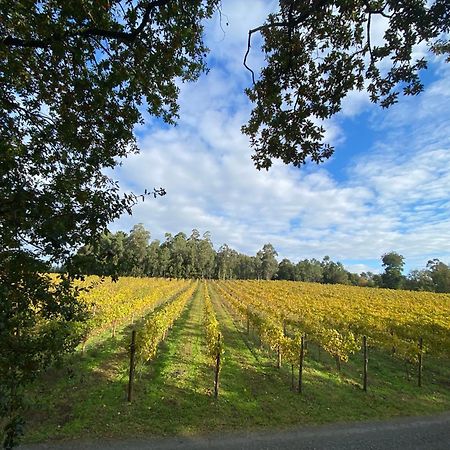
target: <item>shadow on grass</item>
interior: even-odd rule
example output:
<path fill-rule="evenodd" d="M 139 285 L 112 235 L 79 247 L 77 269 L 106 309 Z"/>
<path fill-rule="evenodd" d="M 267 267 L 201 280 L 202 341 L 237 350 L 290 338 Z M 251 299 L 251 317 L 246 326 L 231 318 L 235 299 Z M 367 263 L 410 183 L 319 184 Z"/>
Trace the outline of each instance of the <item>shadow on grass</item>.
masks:
<path fill-rule="evenodd" d="M 211 290 L 211 296 L 224 340 L 225 350 L 220 380 L 220 393 L 217 401 L 213 396 L 214 372 L 207 358 L 202 323 L 203 306 L 202 291 L 198 289 L 160 347 L 156 359 L 144 367 L 135 379 L 133 403 L 126 403 L 128 375 L 128 349 L 132 326 L 125 326 L 116 338 L 109 337 L 87 352 L 83 359 L 76 355 L 70 358 L 63 367 L 52 369 L 35 386 L 30 398 L 32 403 L 28 412 L 30 427 L 29 441 L 43 441 L 48 439 L 158 435 L 190 435 L 225 430 L 269 428 L 284 428 L 292 425 L 389 417 L 399 415 L 432 413 L 450 408 L 448 387 L 436 381 L 448 378 L 448 368 L 430 361 L 429 376 L 424 372 L 424 386 L 419 390 L 414 381 L 408 382 L 400 362 L 381 352 L 371 351 L 369 363 L 369 393 L 364 393 L 360 387 L 362 361 L 360 355 L 354 355 L 338 374 L 333 359 L 323 352 L 318 359 L 318 349 L 311 345 L 305 363 L 303 395 L 292 391 L 290 366 L 283 366 L 281 370 L 275 368 L 275 355 L 259 348 L 257 340 L 247 337 L 240 322 L 223 304 L 217 293 Z"/>

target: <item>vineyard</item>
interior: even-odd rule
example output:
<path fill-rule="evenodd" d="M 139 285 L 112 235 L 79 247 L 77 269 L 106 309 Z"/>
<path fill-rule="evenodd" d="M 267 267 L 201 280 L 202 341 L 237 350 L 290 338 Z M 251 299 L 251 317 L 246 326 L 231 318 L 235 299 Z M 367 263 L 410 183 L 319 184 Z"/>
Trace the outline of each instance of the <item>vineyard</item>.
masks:
<path fill-rule="evenodd" d="M 92 287 L 81 295 L 90 311 L 90 318 L 83 331 L 84 338 L 79 351 L 45 373 L 32 387 L 28 396 L 28 439 L 32 441 L 89 436 L 123 436 L 185 434 L 232 429 L 276 428 L 290 425 L 432 413 L 450 409 L 450 295 L 293 282 L 245 281 L 199 281 L 140 278 L 122 278 L 116 283 L 89 277 L 83 284 Z"/>

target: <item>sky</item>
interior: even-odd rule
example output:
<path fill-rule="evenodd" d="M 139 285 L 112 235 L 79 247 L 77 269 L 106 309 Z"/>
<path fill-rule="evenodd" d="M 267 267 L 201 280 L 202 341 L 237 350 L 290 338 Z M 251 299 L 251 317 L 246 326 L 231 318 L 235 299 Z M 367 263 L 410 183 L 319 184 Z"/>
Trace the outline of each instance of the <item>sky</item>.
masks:
<path fill-rule="evenodd" d="M 253 255 L 269 241 L 278 252 L 278 259 L 287 258 L 294 262 L 307 258 L 322 259 L 326 254 L 353 272 L 382 272 L 381 255 L 394 250 L 405 257 L 405 271 L 424 267 L 432 257 L 450 264 L 450 67 L 440 59 L 430 59 L 430 67 L 424 75 L 425 91 L 417 97 L 401 97 L 399 103 L 385 111 L 372 104 L 365 92 L 352 92 L 344 101 L 342 111 L 326 124 L 326 137 L 335 147 L 335 155 L 320 166 L 313 163 L 297 168 L 276 162 L 268 172 L 256 170 L 251 159 L 252 152 L 247 136 L 241 134 L 240 128 L 249 118 L 251 105 L 243 90 L 251 85 L 251 75 L 242 65 L 249 29 L 262 24 L 268 12 L 275 11 L 277 2 L 252 0 L 252 8 L 248 8 L 248 3 L 237 0 L 223 0 L 221 19 L 218 14 L 207 24 L 205 40 L 210 49 L 208 64 L 211 70 L 197 82 L 181 85 L 179 119 L 176 127 L 169 127 L 150 117 L 135 129 L 141 154 L 129 156 L 113 174 L 124 191 L 138 194 L 154 187 L 164 187 L 168 195 L 155 199 L 148 199 L 134 208 L 132 216 L 123 216 L 109 227 L 113 231 L 129 231 L 136 223 L 143 223 L 153 239 L 163 240 L 166 232 L 175 234 L 181 231 L 189 235 L 194 228 L 203 233 L 209 230 L 216 250 L 224 243 L 241 252 Z M 264 63 L 255 39 L 249 61 L 250 66 L 257 69 Z M 375 22 L 372 27 L 374 43 L 382 35 L 383 22 Z M 415 54 L 423 54 L 424 48 L 418 47 Z"/>

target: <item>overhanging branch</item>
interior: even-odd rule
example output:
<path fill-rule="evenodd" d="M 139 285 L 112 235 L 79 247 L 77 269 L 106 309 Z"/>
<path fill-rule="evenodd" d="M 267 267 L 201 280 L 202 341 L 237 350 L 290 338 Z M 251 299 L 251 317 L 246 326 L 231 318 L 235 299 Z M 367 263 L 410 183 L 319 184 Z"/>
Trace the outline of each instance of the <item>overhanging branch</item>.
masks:
<path fill-rule="evenodd" d="M 97 37 L 116 40 L 126 42 L 133 42 L 139 35 L 142 32 L 149 21 L 151 13 L 155 8 L 164 6 L 168 4 L 171 0 L 152 0 L 146 7 L 140 25 L 136 28 L 129 32 L 109 30 L 98 28 L 90 28 L 62 34 L 54 33 L 49 39 L 22 39 L 10 35 L 0 40 L 1 45 L 9 47 L 38 48 L 46 48 L 54 42 L 61 42 L 70 37 Z"/>
<path fill-rule="evenodd" d="M 249 30 L 248 35 L 247 49 L 244 57 L 243 64 L 245 68 L 251 72 L 252 76 L 252 81 L 255 85 L 255 75 L 253 70 L 248 66 L 247 61 L 248 56 L 250 52 L 251 46 L 251 39 L 253 34 L 265 30 L 272 28 L 287 27 L 290 33 L 291 33 L 294 28 L 298 26 L 302 23 L 321 8 L 327 6 L 328 1 L 324 0 L 318 0 L 314 1 L 309 9 L 304 11 L 300 14 L 294 19 L 292 18 L 293 12 L 293 7 L 295 3 L 295 0 L 292 0 L 289 10 L 289 19 L 281 21 L 267 23 L 256 28 Z"/>

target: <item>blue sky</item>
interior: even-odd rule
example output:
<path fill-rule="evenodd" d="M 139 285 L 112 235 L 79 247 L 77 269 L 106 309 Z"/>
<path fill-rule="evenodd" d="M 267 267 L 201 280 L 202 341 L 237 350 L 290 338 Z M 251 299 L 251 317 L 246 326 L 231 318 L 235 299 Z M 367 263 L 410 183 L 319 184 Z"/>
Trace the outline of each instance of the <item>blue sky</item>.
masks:
<path fill-rule="evenodd" d="M 180 118 L 176 127 L 161 126 L 160 121 L 148 118 L 145 125 L 136 128 L 141 154 L 128 157 L 113 176 L 119 180 L 124 191 L 142 192 L 146 189 L 161 186 L 167 189 L 166 197 L 148 200 L 136 206 L 132 216 L 122 216 L 110 229 L 129 231 L 135 223 L 143 223 L 154 239 L 164 240 L 164 233 L 190 232 L 194 227 L 201 232 L 210 231 L 216 248 L 225 243 L 243 253 L 254 254 L 267 242 L 273 243 L 281 258 L 286 257 L 294 261 L 327 255 L 342 262 L 350 271 L 380 271 L 380 255 L 393 250 L 405 255 L 406 271 L 425 266 L 428 259 L 436 257 L 449 264 L 450 259 L 450 68 L 442 60 L 433 59 L 426 75 L 426 91 L 415 98 L 401 98 L 398 104 L 388 110 L 382 110 L 369 102 L 366 92 L 353 92 L 344 101 L 342 112 L 326 124 L 327 138 L 336 148 L 335 155 L 323 165 L 310 164 L 299 169 L 276 163 L 270 171 L 259 172 L 253 166 L 248 138 L 240 133 L 240 128 L 248 119 L 252 107 L 243 91 L 251 83 L 250 74 L 242 65 L 248 29 L 261 24 L 268 12 L 274 9 L 276 2 L 254 0 L 250 10 L 246 1 L 224 0 L 222 23 L 217 15 L 207 26 L 206 41 L 211 50 L 209 57 L 210 72 L 195 83 L 182 85 L 180 95 Z M 249 64 L 256 69 L 263 64 L 262 56 L 254 45 Z M 373 24 L 373 42 L 382 36 L 383 22 Z M 426 49 L 419 46 L 415 51 L 419 57 Z"/>

